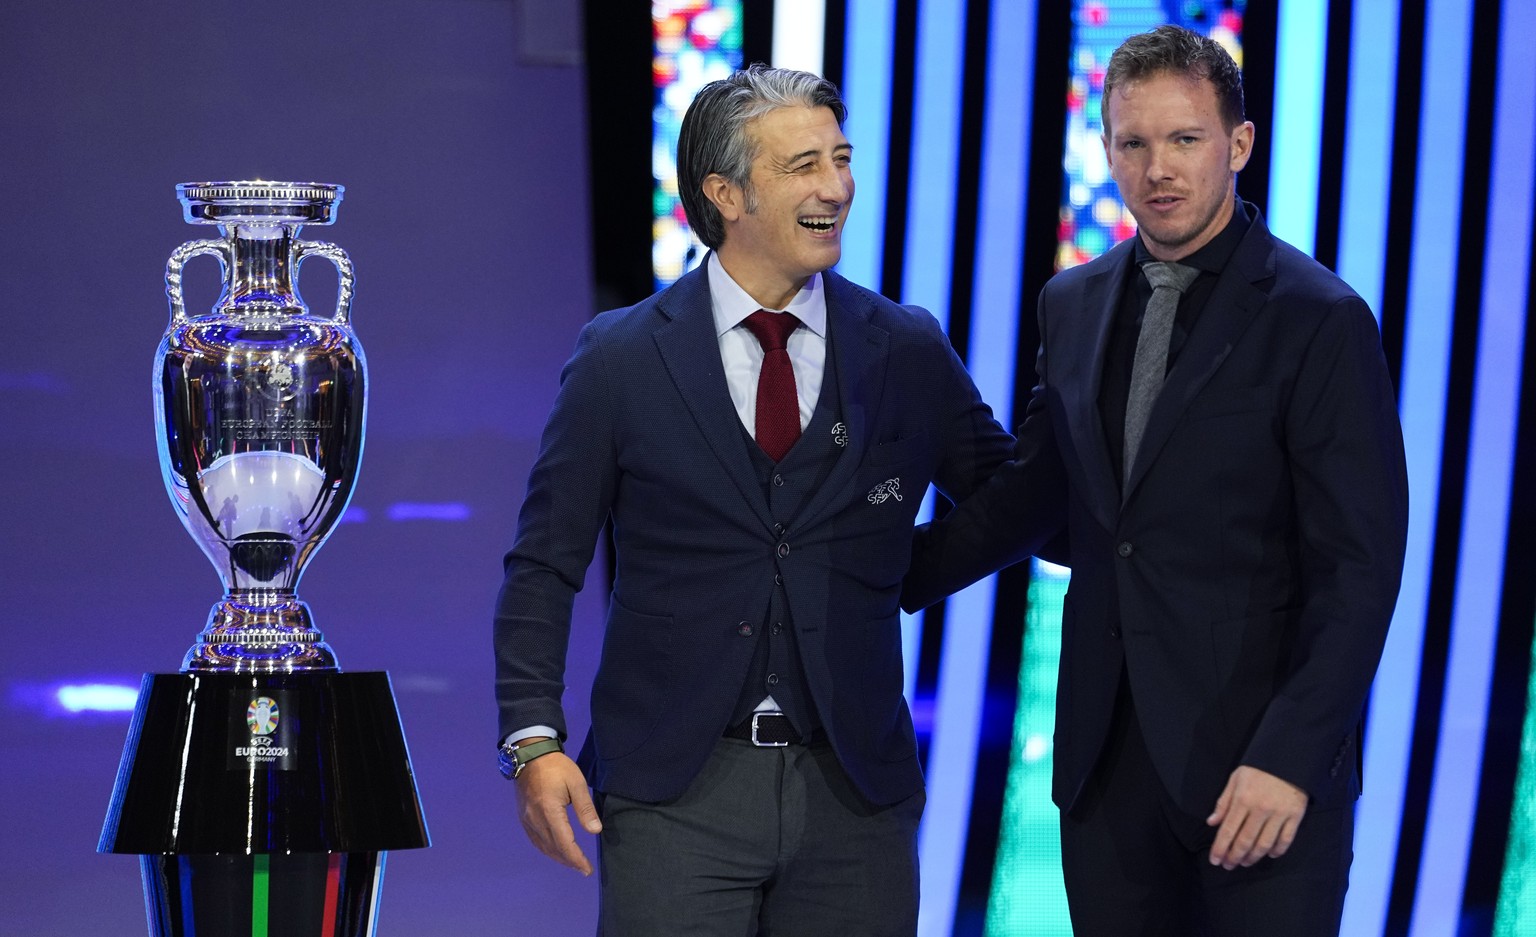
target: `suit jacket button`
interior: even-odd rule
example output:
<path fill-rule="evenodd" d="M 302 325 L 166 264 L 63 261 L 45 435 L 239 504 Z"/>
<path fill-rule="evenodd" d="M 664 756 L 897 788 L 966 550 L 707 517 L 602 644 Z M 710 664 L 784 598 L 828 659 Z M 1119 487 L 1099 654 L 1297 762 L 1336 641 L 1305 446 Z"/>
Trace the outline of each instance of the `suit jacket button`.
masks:
<path fill-rule="evenodd" d="M 1133 551 L 1133 545 L 1129 542 L 1121 542 L 1117 547 L 1117 552 L 1120 557 L 1129 557 Z"/>
<path fill-rule="evenodd" d="M 750 623 L 744 621 L 739 623 L 738 628 L 738 634 L 744 637 L 750 637 L 753 633 L 753 628 Z"/>
<path fill-rule="evenodd" d="M 1121 631 L 1119 627 L 1113 626 L 1109 630 L 1110 636 L 1115 639 L 1119 639 L 1121 635 Z"/>
<path fill-rule="evenodd" d="M 775 473 L 772 479 L 772 482 L 775 487 L 781 487 L 785 484 L 782 474 Z"/>
<path fill-rule="evenodd" d="M 776 573 L 774 579 L 775 585 L 783 586 L 783 579 L 782 574 Z"/>
<path fill-rule="evenodd" d="M 780 542 L 777 547 L 776 553 L 779 558 L 786 558 L 790 552 L 790 548 L 788 544 L 784 542 Z"/>
<path fill-rule="evenodd" d="M 776 534 L 782 535 L 785 529 L 783 523 L 776 523 L 773 528 Z"/>

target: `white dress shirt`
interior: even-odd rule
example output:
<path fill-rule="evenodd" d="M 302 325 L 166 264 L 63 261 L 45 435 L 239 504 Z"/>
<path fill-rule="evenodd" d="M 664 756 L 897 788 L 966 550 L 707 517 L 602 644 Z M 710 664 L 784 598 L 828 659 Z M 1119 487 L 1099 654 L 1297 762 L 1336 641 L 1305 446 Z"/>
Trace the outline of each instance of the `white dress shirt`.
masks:
<path fill-rule="evenodd" d="M 727 385 L 738 415 L 748 432 L 754 434 L 758 377 L 765 354 L 759 342 L 743 323 L 748 316 L 763 308 L 730 277 L 712 251 L 706 261 L 712 310 Z M 826 298 L 820 273 L 813 275 L 784 309 L 767 311 L 793 313 L 803 324 L 789 336 L 786 346 L 795 379 L 801 430 L 808 426 L 820 396 L 826 356 Z M 503 739 L 508 744 L 535 737 L 555 737 L 554 728 L 540 725 L 516 731 Z M 778 706 L 770 695 L 757 705 L 756 711 L 778 711 Z"/>

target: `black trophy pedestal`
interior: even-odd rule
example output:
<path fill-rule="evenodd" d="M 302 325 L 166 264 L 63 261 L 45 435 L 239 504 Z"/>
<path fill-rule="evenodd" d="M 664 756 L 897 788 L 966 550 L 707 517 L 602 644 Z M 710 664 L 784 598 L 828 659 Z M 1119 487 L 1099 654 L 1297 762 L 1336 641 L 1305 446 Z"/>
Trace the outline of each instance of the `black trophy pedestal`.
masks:
<path fill-rule="evenodd" d="M 154 937 L 187 937 L 228 934 L 363 937 L 373 931 L 386 850 L 426 847 L 429 841 L 387 673 L 316 671 L 284 674 L 145 674 L 98 851 L 141 855 L 150 929 Z"/>

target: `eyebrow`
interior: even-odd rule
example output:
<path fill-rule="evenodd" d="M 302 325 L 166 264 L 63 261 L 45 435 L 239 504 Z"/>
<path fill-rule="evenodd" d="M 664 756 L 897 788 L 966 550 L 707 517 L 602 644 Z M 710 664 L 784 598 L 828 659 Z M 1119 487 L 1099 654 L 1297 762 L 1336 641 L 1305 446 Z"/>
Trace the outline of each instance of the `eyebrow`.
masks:
<path fill-rule="evenodd" d="M 787 157 L 782 160 L 784 164 L 793 163 L 805 158 L 814 157 L 819 156 L 821 151 L 817 149 L 809 149 Z M 854 149 L 851 143 L 842 143 L 833 147 L 833 154 L 846 150 L 850 152 Z"/>

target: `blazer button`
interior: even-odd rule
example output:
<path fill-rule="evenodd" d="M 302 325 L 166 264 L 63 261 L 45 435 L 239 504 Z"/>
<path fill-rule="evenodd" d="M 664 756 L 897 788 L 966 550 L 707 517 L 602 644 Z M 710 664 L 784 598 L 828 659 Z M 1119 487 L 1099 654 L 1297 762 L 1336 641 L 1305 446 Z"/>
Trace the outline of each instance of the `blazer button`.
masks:
<path fill-rule="evenodd" d="M 1109 630 L 1110 636 L 1115 639 L 1119 639 L 1121 636 L 1121 632 L 1120 628 L 1116 626 L 1112 626 Z"/>
<path fill-rule="evenodd" d="M 779 558 L 786 558 L 790 552 L 790 547 L 786 542 L 782 542 L 777 545 L 776 553 Z"/>
<path fill-rule="evenodd" d="M 776 686 L 779 682 L 779 676 L 775 673 L 770 673 L 767 677 L 767 684 L 770 686 Z"/>
<path fill-rule="evenodd" d="M 771 628 L 771 633 L 774 635 L 778 635 L 782 632 L 783 628 L 782 622 L 775 622 Z"/>
<path fill-rule="evenodd" d="M 775 585 L 783 586 L 783 578 L 781 574 L 776 573 L 774 579 Z"/>
<path fill-rule="evenodd" d="M 772 482 L 775 487 L 782 487 L 785 483 L 783 476 L 777 473 L 773 477 Z"/>
<path fill-rule="evenodd" d="M 753 633 L 753 628 L 750 623 L 744 621 L 739 623 L 738 628 L 738 634 L 744 637 L 750 637 Z"/>
<path fill-rule="evenodd" d="M 1121 542 L 1117 547 L 1117 552 L 1120 557 L 1128 557 L 1132 554 L 1134 549 L 1132 544 L 1129 542 Z"/>
<path fill-rule="evenodd" d="M 785 528 L 782 523 L 776 523 L 773 528 L 775 533 L 778 535 L 783 535 Z"/>

